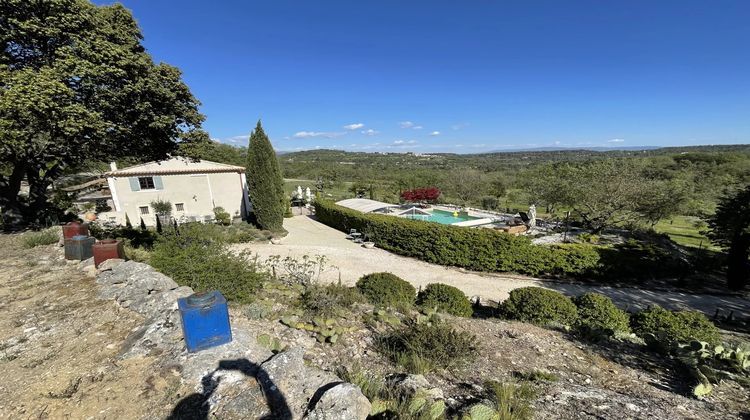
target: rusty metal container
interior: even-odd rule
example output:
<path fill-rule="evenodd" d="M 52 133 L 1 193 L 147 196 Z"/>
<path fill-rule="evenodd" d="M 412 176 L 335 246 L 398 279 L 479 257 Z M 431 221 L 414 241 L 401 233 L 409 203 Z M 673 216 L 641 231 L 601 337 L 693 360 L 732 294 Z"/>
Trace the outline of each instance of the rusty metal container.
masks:
<path fill-rule="evenodd" d="M 93 245 L 95 241 L 95 238 L 82 235 L 76 235 L 71 238 L 65 240 L 64 248 L 65 258 L 68 260 L 75 260 L 82 261 L 92 257 L 93 255 Z"/>
<path fill-rule="evenodd" d="M 88 225 L 75 221 L 66 224 L 62 226 L 63 236 L 64 240 L 68 240 L 77 235 L 88 236 L 89 232 Z"/>
<path fill-rule="evenodd" d="M 96 242 L 93 246 L 93 253 L 95 266 L 98 267 L 103 262 L 109 259 L 124 259 L 125 255 L 122 241 L 113 239 L 106 239 Z"/>

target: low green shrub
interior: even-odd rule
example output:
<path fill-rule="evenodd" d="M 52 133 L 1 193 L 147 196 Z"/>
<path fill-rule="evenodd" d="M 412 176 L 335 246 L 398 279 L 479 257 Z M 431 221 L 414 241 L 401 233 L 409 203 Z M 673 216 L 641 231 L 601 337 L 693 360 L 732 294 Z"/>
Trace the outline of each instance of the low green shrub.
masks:
<path fill-rule="evenodd" d="M 368 274 L 362 277 L 357 281 L 356 286 L 369 302 L 377 306 L 391 306 L 395 307 L 402 306 L 410 306 L 414 304 L 416 293 L 415 288 L 408 282 L 391 273 L 382 272 Z"/>
<path fill-rule="evenodd" d="M 299 298 L 299 305 L 304 311 L 313 316 L 332 316 L 337 315 L 345 311 L 355 304 L 364 302 L 365 298 L 357 289 L 334 283 L 323 286 L 319 285 L 312 285 L 306 288 Z"/>
<path fill-rule="evenodd" d="M 473 313 L 472 305 L 467 296 L 459 289 L 449 285 L 438 283 L 427 284 L 424 290 L 420 291 L 417 297 L 417 305 L 426 308 L 434 308 L 441 312 L 445 312 L 453 315 L 465 317 L 470 317 Z"/>
<path fill-rule="evenodd" d="M 256 261 L 246 254 L 237 255 L 230 252 L 222 242 L 201 236 L 202 230 L 183 226 L 178 233 L 168 232 L 158 238 L 150 258 L 150 263 L 154 268 L 171 277 L 179 284 L 192 287 L 196 292 L 217 289 L 229 300 L 241 303 L 251 302 L 254 295 L 268 275 L 259 269 Z"/>
<path fill-rule="evenodd" d="M 53 228 L 55 227 L 33 232 L 25 233 L 22 237 L 22 243 L 23 247 L 28 249 L 40 246 L 53 244 L 58 242 L 60 237 L 59 228 Z"/>
<path fill-rule="evenodd" d="M 125 226 L 125 227 L 118 226 L 112 227 L 103 226 L 96 223 L 89 224 L 89 234 L 99 240 L 106 239 L 123 239 L 134 248 L 138 248 L 151 249 L 158 236 L 157 231 L 145 229 L 139 229 Z"/>
<path fill-rule="evenodd" d="M 671 311 L 656 305 L 632 315 L 630 326 L 637 335 L 643 337 L 648 334 L 652 334 L 665 343 L 687 343 L 693 340 L 703 341 L 713 344 L 718 344 L 720 340 L 719 330 L 703 313 L 696 311 Z"/>
<path fill-rule="evenodd" d="M 218 224 L 223 225 L 230 225 L 232 220 L 230 214 L 222 207 L 215 207 L 213 210 L 215 219 Z"/>
<path fill-rule="evenodd" d="M 578 315 L 576 306 L 568 297 L 559 292 L 538 287 L 526 287 L 512 290 L 509 296 L 500 306 L 500 312 L 508 318 L 544 326 L 551 323 L 557 323 L 565 325 L 572 325 L 576 322 Z"/>
<path fill-rule="evenodd" d="M 454 368 L 473 359 L 477 352 L 475 345 L 477 340 L 475 336 L 463 331 L 457 331 L 444 323 L 412 323 L 405 327 L 376 337 L 376 348 L 395 363 L 400 365 L 410 372 L 424 374 L 437 368 L 448 369 Z"/>
<path fill-rule="evenodd" d="M 151 252 L 143 248 L 135 248 L 127 242 L 124 245 L 123 249 L 126 259 L 138 262 L 149 263 L 151 255 Z"/>
<path fill-rule="evenodd" d="M 577 307 L 579 317 L 575 324 L 576 329 L 580 333 L 587 336 L 610 336 L 616 333 L 630 333 L 629 320 L 629 315 L 615 305 L 609 297 L 596 293 L 586 293 L 572 299 Z"/>
<path fill-rule="evenodd" d="M 225 226 L 218 224 L 192 222 L 179 225 L 178 230 L 181 231 L 188 229 L 197 235 L 217 241 L 224 242 L 229 244 L 240 243 L 244 243 L 262 240 L 269 240 L 272 236 L 270 232 L 260 230 L 247 223 L 241 223 Z"/>

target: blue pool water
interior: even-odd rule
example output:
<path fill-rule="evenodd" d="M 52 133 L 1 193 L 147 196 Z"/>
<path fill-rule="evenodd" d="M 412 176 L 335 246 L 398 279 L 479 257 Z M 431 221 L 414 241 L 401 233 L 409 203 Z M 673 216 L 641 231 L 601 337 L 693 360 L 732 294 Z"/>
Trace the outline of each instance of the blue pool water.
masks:
<path fill-rule="evenodd" d="M 441 210 L 433 209 L 430 216 L 422 215 L 408 215 L 405 217 L 415 220 L 421 220 L 439 223 L 442 224 L 451 224 L 471 220 L 478 219 L 475 217 L 459 215 L 458 218 L 454 216 L 452 212 Z"/>

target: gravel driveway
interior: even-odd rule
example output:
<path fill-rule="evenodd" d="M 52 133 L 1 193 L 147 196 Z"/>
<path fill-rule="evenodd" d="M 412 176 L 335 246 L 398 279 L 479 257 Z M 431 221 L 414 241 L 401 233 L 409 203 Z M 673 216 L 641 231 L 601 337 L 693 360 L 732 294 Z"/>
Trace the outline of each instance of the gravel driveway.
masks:
<path fill-rule="evenodd" d="M 404 257 L 379 249 L 366 249 L 346 239 L 345 234 L 316 221 L 309 216 L 295 216 L 284 221 L 284 227 L 290 233 L 278 244 L 250 244 L 236 245 L 235 249 L 248 249 L 264 258 L 273 255 L 298 257 L 320 255 L 326 256 L 331 266 L 323 273 L 321 281 L 329 282 L 341 280 L 343 284 L 352 285 L 364 274 L 381 271 L 387 271 L 395 274 L 418 287 L 437 282 L 448 284 L 460 288 L 469 296 L 475 296 L 498 301 L 504 300 L 512 289 L 529 286 L 540 286 L 560 291 L 572 295 L 593 291 L 608 295 L 620 306 L 634 309 L 656 304 L 669 308 L 694 308 L 712 316 L 718 307 L 725 315 L 734 310 L 736 316 L 750 317 L 750 301 L 744 298 L 731 296 L 698 295 L 676 292 L 653 291 L 634 288 L 620 288 L 551 282 L 518 275 L 481 273 L 427 263 L 411 258 Z"/>

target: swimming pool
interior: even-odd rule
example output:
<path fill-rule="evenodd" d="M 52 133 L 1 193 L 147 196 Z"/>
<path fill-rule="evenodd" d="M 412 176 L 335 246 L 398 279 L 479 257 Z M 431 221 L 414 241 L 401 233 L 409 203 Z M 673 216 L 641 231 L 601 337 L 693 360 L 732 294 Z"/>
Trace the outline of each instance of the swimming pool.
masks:
<path fill-rule="evenodd" d="M 455 216 L 452 212 L 443 210 L 433 209 L 429 216 L 425 215 L 406 215 L 405 217 L 410 219 L 427 221 L 450 225 L 455 223 L 478 219 L 479 218 L 466 215 L 461 214 L 461 215 Z"/>

